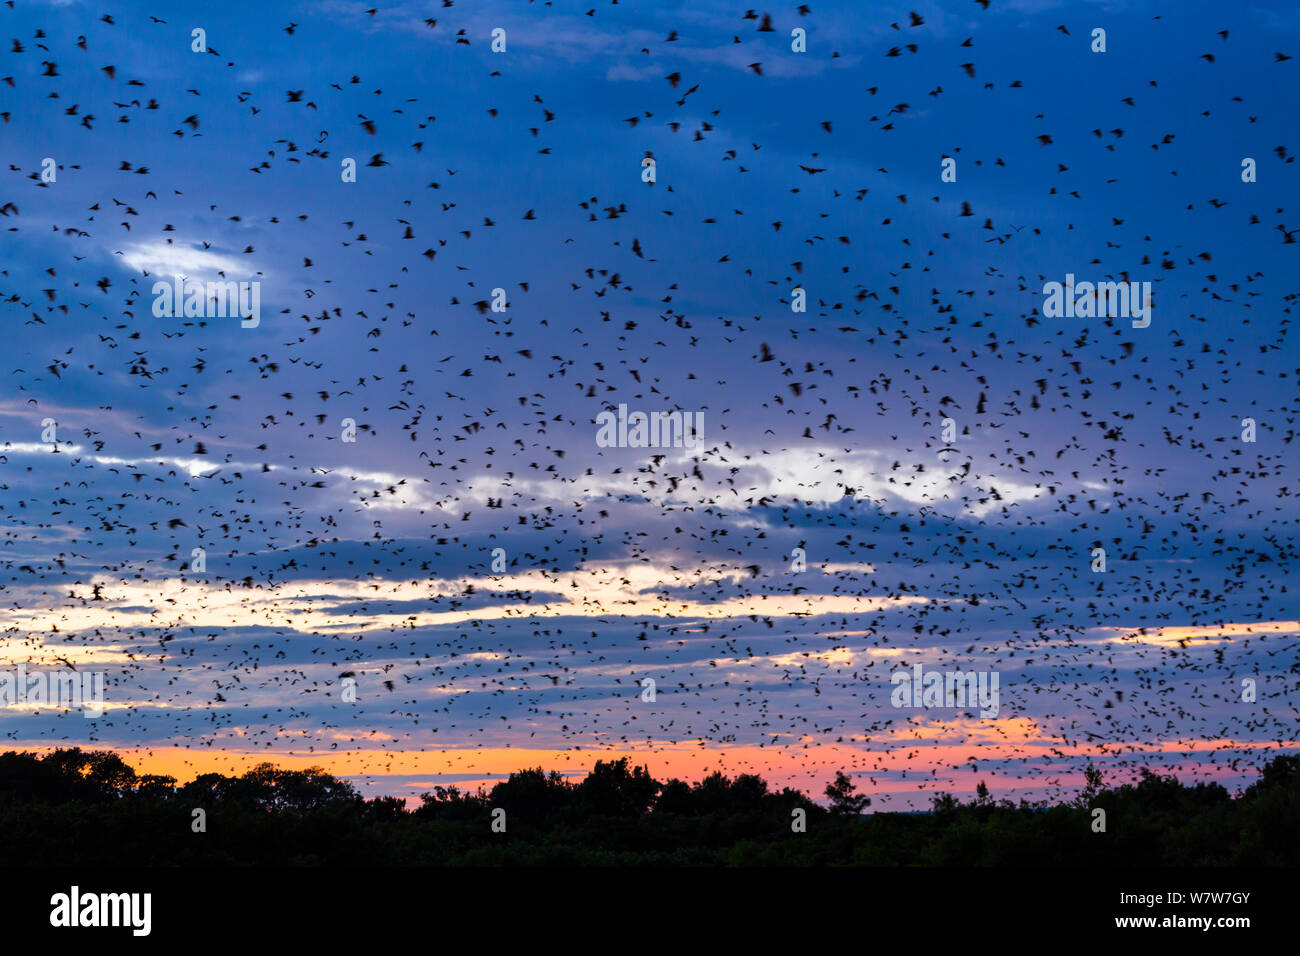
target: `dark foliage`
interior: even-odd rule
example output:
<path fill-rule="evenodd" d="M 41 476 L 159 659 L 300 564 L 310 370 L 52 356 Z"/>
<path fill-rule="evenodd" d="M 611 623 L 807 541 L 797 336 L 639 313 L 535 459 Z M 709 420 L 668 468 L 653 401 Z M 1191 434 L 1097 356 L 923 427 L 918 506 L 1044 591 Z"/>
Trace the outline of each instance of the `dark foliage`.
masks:
<path fill-rule="evenodd" d="M 1108 789 L 1094 770 L 1076 800 L 1058 804 L 994 801 L 982 785 L 969 803 L 941 793 L 928 814 L 861 813 L 869 802 L 841 772 L 826 789 L 829 810 L 790 788 L 774 793 L 759 776 L 713 774 L 692 785 L 676 779 L 661 783 L 625 759 L 600 763 L 578 784 L 539 769 L 517 772 L 487 792 L 464 793 L 453 787 L 434 787 L 414 809 L 395 798 L 363 799 L 351 785 L 319 770 L 291 771 L 264 764 L 236 778 L 209 773 L 179 787 L 171 777 L 141 776 L 114 754 L 67 749 L 42 755 L 14 752 L 0 754 L 0 863 L 11 865 L 41 860 L 79 864 L 182 864 L 645 865 L 979 865 L 1150 866 L 1300 865 L 1300 757 L 1279 755 L 1261 768 L 1259 779 L 1234 798 L 1218 784 L 1190 785 L 1144 770 L 1136 781 Z M 506 833 L 492 832 L 492 812 L 506 811 Z M 1106 832 L 1094 832 L 1093 810 L 1105 810 Z M 798 809 L 806 813 L 806 833 L 791 830 Z M 195 832 L 196 809 L 205 812 L 205 832 Z"/>

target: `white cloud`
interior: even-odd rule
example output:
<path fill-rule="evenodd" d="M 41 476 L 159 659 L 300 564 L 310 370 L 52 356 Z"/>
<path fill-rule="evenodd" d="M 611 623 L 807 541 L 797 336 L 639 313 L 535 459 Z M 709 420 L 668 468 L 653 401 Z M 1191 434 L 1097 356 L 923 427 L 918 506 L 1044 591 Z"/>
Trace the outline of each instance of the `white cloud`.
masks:
<path fill-rule="evenodd" d="M 200 248 L 193 244 L 155 241 L 135 245 L 123 251 L 123 258 L 132 269 L 167 279 L 179 274 L 200 282 L 218 281 L 223 271 L 227 279 L 241 279 L 257 274 L 249 262 Z"/>

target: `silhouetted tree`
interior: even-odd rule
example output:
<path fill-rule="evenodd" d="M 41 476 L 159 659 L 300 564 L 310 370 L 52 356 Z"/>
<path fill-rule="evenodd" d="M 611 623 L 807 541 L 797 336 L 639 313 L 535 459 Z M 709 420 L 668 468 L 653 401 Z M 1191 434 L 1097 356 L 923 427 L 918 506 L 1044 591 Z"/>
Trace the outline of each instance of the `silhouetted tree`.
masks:
<path fill-rule="evenodd" d="M 1251 795 L 1267 790 L 1275 789 L 1282 790 L 1300 787 L 1300 755 L 1280 755 L 1267 762 L 1260 770 L 1260 778 L 1246 789 L 1243 795 Z"/>
<path fill-rule="evenodd" d="M 264 810 L 295 810 L 307 812 L 332 804 L 356 804 L 362 799 L 352 785 L 336 778 L 319 768 L 311 768 L 301 771 L 280 769 L 269 763 L 263 763 L 236 779 L 213 773 L 201 775 L 180 790 L 185 800 L 201 806 L 234 802 Z"/>
<path fill-rule="evenodd" d="M 653 804 L 662 785 L 653 779 L 645 767 L 629 768 L 629 759 L 624 757 L 616 761 L 608 762 L 598 761 L 590 773 L 577 787 L 577 795 L 580 802 L 588 812 L 606 816 L 633 817 L 645 814 Z"/>
<path fill-rule="evenodd" d="M 434 787 L 432 792 L 426 792 L 421 795 L 421 805 L 414 813 L 419 818 L 424 819 L 465 821 L 481 819 L 487 804 L 487 797 L 481 790 L 474 793 L 461 792 L 456 786 L 443 786 L 439 785 Z"/>
<path fill-rule="evenodd" d="M 941 792 L 932 798 L 932 814 L 861 813 L 868 801 L 842 771 L 826 789 L 830 812 L 788 786 L 777 793 L 757 774 L 728 778 L 716 771 L 693 785 L 676 779 L 661 784 L 626 759 L 600 762 L 577 784 L 539 768 L 512 774 L 489 792 L 461 793 L 455 786 L 434 786 L 413 814 L 398 797 L 363 800 L 351 785 L 317 769 L 291 772 L 265 763 L 238 777 L 207 773 L 178 788 L 171 777 L 138 774 L 114 754 L 71 748 L 45 754 L 0 753 L 0 865 L 22 863 L 37 854 L 89 864 L 180 865 L 280 864 L 297 865 L 418 864 L 449 865 L 855 865 L 1300 866 L 1300 755 L 1276 755 L 1259 769 L 1259 778 L 1234 799 L 1219 783 L 1187 783 L 1148 769 L 1130 783 L 1104 790 L 1100 774 L 1089 767 L 1079 796 L 1059 803 L 994 801 L 982 782 L 968 803 Z M 504 806 L 510 814 L 509 840 L 489 836 L 487 809 Z M 1105 807 L 1110 825 L 1104 839 L 1093 833 L 1085 806 Z M 790 839 L 791 808 L 806 808 L 811 825 L 800 839 Z M 199 806 L 209 811 L 209 830 L 200 838 L 193 837 L 190 812 Z"/>
<path fill-rule="evenodd" d="M 501 808 L 507 811 L 508 816 L 522 815 L 536 821 L 554 819 L 575 804 L 574 789 L 559 773 L 552 771 L 548 774 L 539 767 L 510 774 L 507 780 L 497 784 L 489 791 L 487 802 L 493 808 Z"/>
<path fill-rule="evenodd" d="M 872 801 L 865 795 L 856 795 L 856 786 L 848 775 L 841 771 L 837 771 L 834 782 L 826 786 L 825 795 L 829 798 L 831 813 L 843 816 L 858 816 Z"/>

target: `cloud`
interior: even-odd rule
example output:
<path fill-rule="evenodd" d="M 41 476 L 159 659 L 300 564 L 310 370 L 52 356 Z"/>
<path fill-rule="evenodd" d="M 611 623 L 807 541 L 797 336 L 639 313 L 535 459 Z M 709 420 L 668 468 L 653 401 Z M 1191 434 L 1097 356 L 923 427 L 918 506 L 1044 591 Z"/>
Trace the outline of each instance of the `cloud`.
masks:
<path fill-rule="evenodd" d="M 135 244 L 123 250 L 123 259 L 134 270 L 166 280 L 178 275 L 202 282 L 224 281 L 221 273 L 225 273 L 224 279 L 241 279 L 255 274 L 249 263 L 229 255 L 201 248 L 201 243 L 153 241 Z"/>

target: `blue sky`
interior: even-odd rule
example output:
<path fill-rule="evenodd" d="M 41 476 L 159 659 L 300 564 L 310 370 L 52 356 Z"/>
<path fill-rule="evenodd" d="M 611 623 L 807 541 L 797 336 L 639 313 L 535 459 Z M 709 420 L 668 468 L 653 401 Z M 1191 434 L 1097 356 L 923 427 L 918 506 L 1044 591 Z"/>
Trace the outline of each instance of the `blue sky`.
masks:
<path fill-rule="evenodd" d="M 1296 552 L 1294 283 L 1296 62 L 1300 13 L 1287 4 L 1006 3 L 808 4 L 812 9 L 669 5 L 437 3 L 221 4 L 189 17 L 136 5 L 18 3 L 0 10 L 9 43 L 0 80 L 4 165 L 0 287 L 9 345 L 0 426 L 7 664 L 104 669 L 110 709 L 102 718 L 31 706 L 0 711 L 11 747 L 110 746 L 176 775 L 263 759 L 316 762 L 367 782 L 367 792 L 413 795 L 433 781 L 486 781 L 527 765 L 579 772 L 603 754 L 631 753 L 659 774 L 750 770 L 813 790 L 844 768 L 887 809 L 923 806 L 937 787 L 1036 796 L 1076 786 L 1089 760 L 1121 779 L 1145 764 L 1236 785 L 1277 748 L 1295 750 L 1298 605 L 1286 586 Z M 998 672 L 1002 714 L 892 708 L 889 674 L 914 664 Z M 173 275 L 260 282 L 262 321 L 154 317 L 152 285 Z M 704 413 L 704 452 L 597 447 L 596 415 L 617 405 Z M 1043 316 L 1043 285 L 1066 278 L 1151 282 L 1153 322 Z M 496 287 L 507 291 L 505 313 L 478 310 Z M 940 181 L 942 158 L 956 158 L 957 182 Z M 351 673 L 359 699 L 341 700 L 341 675 Z M 791 29 L 806 30 L 807 53 L 791 52 Z M 807 290 L 807 312 L 790 311 L 794 287 Z M 199 26 L 211 52 L 190 49 Z"/>

